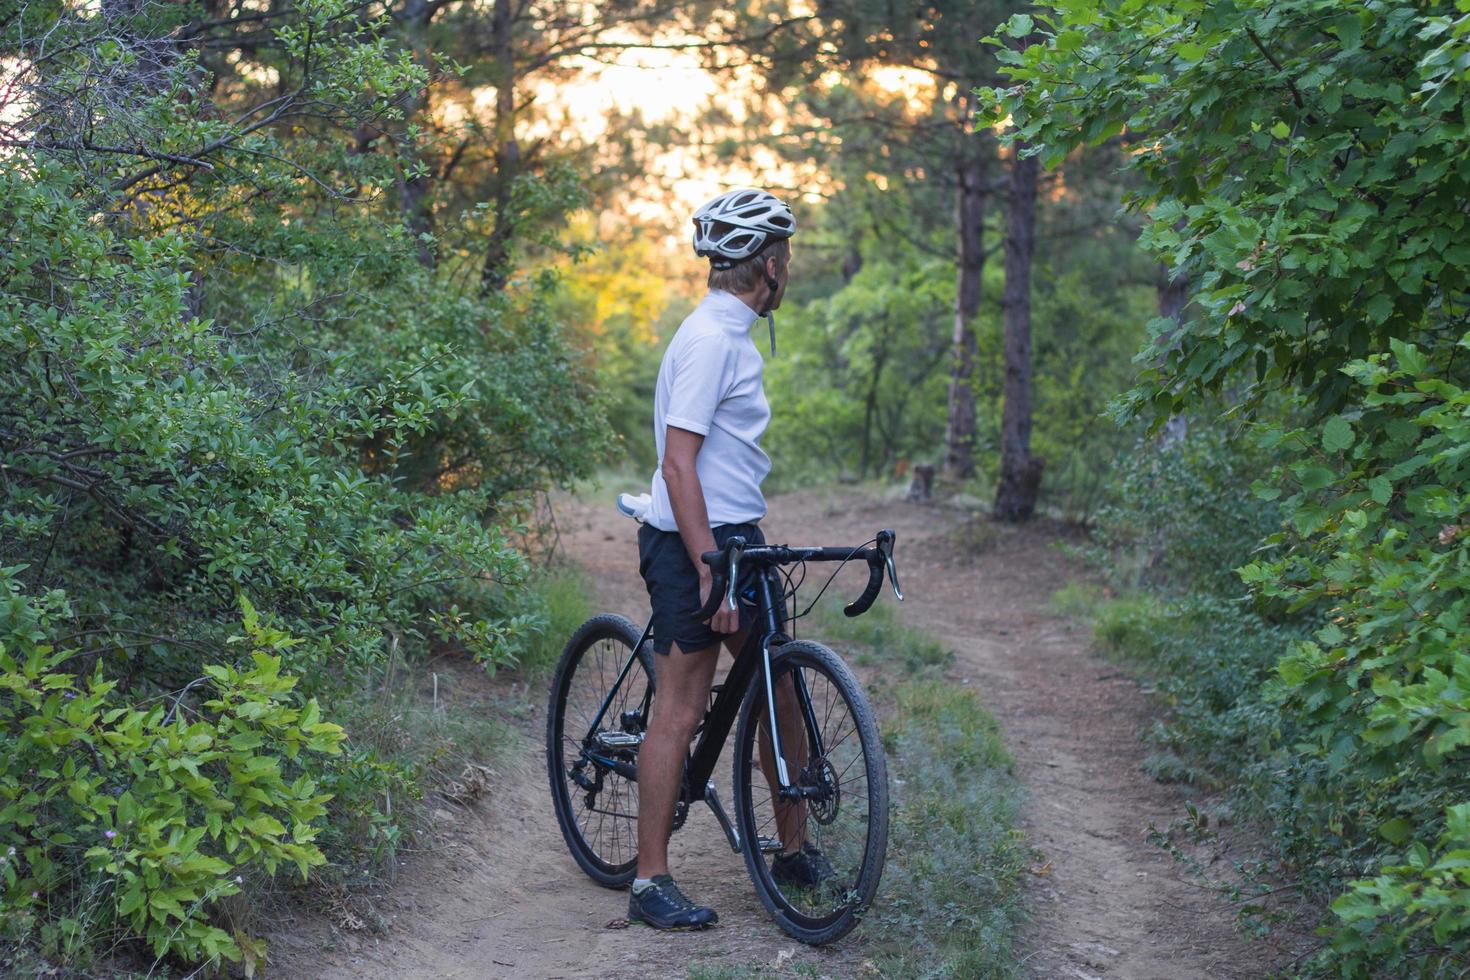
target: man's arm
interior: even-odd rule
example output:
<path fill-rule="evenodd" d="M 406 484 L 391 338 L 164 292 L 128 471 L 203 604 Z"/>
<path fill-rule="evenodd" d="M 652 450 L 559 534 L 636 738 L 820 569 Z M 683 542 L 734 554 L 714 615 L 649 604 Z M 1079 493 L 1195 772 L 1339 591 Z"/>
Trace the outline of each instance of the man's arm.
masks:
<path fill-rule="evenodd" d="M 704 552 L 715 550 L 716 544 L 710 528 L 705 500 L 696 467 L 696 459 L 705 437 L 694 432 L 670 426 L 666 430 L 662 471 L 674 516 L 682 541 L 699 576 L 699 593 L 701 604 L 708 600 L 712 584 L 712 571 L 700 558 Z M 709 621 L 710 628 L 717 633 L 735 633 L 739 627 L 738 612 L 722 604 Z"/>

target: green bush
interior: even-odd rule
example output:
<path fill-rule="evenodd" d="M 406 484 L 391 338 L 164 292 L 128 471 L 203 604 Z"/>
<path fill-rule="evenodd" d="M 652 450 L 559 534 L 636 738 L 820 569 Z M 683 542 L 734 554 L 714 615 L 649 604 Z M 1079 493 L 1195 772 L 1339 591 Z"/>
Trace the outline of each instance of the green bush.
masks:
<path fill-rule="evenodd" d="M 1236 571 L 1281 523 L 1275 504 L 1258 499 L 1250 490 L 1253 481 L 1271 464 L 1271 455 L 1231 436 L 1221 425 L 1194 423 L 1184 437 L 1169 441 L 1152 438 L 1138 441 L 1112 465 L 1104 503 L 1096 515 L 1094 540 L 1102 546 L 1108 573 L 1115 585 L 1124 588 L 1150 587 L 1176 592 L 1199 591 L 1227 597 L 1245 592 Z"/>
<path fill-rule="evenodd" d="M 1334 954 L 1355 969 L 1389 963 L 1454 964 L 1470 958 L 1470 883 L 1465 816 L 1470 786 L 1463 763 L 1470 743 L 1470 655 L 1466 617 L 1470 607 L 1470 536 L 1460 522 L 1470 505 L 1470 387 L 1455 346 L 1430 349 L 1394 340 L 1391 353 L 1370 355 L 1345 367 L 1356 403 L 1313 429 L 1266 427 L 1261 438 L 1270 443 L 1290 441 L 1304 448 L 1300 459 L 1257 488 L 1264 497 L 1290 491 L 1282 503 L 1289 525 L 1276 539 L 1283 554 L 1242 568 L 1242 576 L 1270 597 L 1323 610 L 1325 622 L 1312 636 L 1295 643 L 1280 664 L 1273 692 L 1302 722 L 1297 754 L 1321 766 L 1331 780 L 1351 779 L 1360 796 L 1350 800 L 1353 834 L 1372 844 L 1362 870 L 1378 873 L 1353 882 L 1332 907 L 1343 925 L 1334 932 Z M 1469 334 L 1456 347 L 1470 347 Z"/>
<path fill-rule="evenodd" d="M 281 653 L 295 641 L 263 624 L 246 602 L 243 637 L 252 649 L 249 668 L 207 665 L 196 694 L 131 706 L 97 664 L 89 673 L 74 672 L 78 657 L 41 642 L 53 617 L 66 613 L 60 594 L 30 600 L 7 578 L 0 628 L 0 728 L 6 756 L 0 774 L 0 871 L 5 897 L 0 936 L 12 941 L 38 939 L 42 952 L 73 961 L 100 937 L 130 932 L 144 938 L 155 955 L 171 953 L 192 961 L 257 960 L 263 950 L 242 933 L 232 934 L 211 921 L 219 900 L 239 892 L 246 876 L 273 875 L 285 864 L 305 875 L 326 859 L 315 843 L 327 800 L 301 757 L 305 754 L 336 755 L 345 734 L 339 726 L 323 721 L 317 700 L 292 698 L 297 679 L 281 674 Z"/>
<path fill-rule="evenodd" d="M 1259 444 L 1279 465 L 1262 468 L 1258 495 L 1278 506 L 1284 527 L 1241 573 L 1258 598 L 1303 615 L 1313 632 L 1288 644 L 1260 698 L 1285 720 L 1273 748 L 1285 788 L 1262 795 L 1289 856 L 1312 858 L 1292 869 L 1309 881 L 1321 867 L 1336 898 L 1323 928 L 1330 946 L 1311 968 L 1338 975 L 1459 976 L 1470 958 L 1470 884 L 1465 829 L 1470 743 L 1466 514 L 1470 481 L 1465 311 L 1470 265 L 1465 200 L 1470 194 L 1470 143 L 1465 140 L 1465 107 L 1470 104 L 1470 8 L 1461 0 L 1245 0 L 1229 3 L 1058 0 L 1052 16 L 1017 15 L 1002 29 L 1007 38 L 1035 42 L 1003 51 L 1008 87 L 987 92 L 989 122 L 1008 117 L 1007 137 L 1037 147 L 1049 161 L 1127 131 L 1144 247 L 1192 287 L 1191 318 L 1154 321 L 1138 385 L 1123 401 L 1123 414 L 1159 425 L 1177 412 L 1201 412 L 1223 397 L 1234 416 L 1259 425 Z"/>
<path fill-rule="evenodd" d="M 580 625 L 594 614 L 592 591 L 586 576 L 573 565 L 558 565 L 541 571 L 530 581 L 527 606 L 536 616 L 540 626 L 517 661 L 517 669 L 532 677 L 548 672 L 556 666 L 567 640 Z"/>
<path fill-rule="evenodd" d="M 1141 327 L 1155 302 L 1154 291 L 1141 284 L 1119 284 L 1120 267 L 1139 266 L 1138 257 L 1100 243 L 1056 257 L 1059 268 L 1037 268 L 1038 285 L 1033 311 L 1033 354 L 1035 381 L 1032 452 L 1046 459 L 1041 502 L 1067 518 L 1087 523 L 1104 500 L 1113 461 L 1127 453 L 1137 430 L 1118 427 L 1105 413 L 1110 402 L 1129 381 L 1135 368 L 1130 358 L 1143 338 Z M 987 425 L 994 430 L 990 442 L 998 448 L 1003 386 L 1001 372 L 986 373 L 980 389 L 988 401 Z M 1003 337 L 998 321 L 982 337 L 981 358 L 995 364 L 1003 363 Z"/>
<path fill-rule="evenodd" d="M 1263 795 L 1286 801 L 1294 790 L 1295 777 L 1275 771 L 1283 763 L 1282 750 L 1290 741 L 1292 720 L 1280 705 L 1263 697 L 1262 688 L 1272 676 L 1282 648 L 1307 633 L 1305 627 L 1268 623 L 1244 603 L 1202 595 L 1165 597 L 1143 593 L 1133 597 L 1101 602 L 1094 607 L 1094 639 L 1100 648 L 1121 661 L 1139 667 L 1154 686 L 1166 713 L 1147 732 L 1154 752 L 1144 765 L 1156 778 L 1210 788 L 1234 785 L 1243 810 L 1264 816 Z"/>
<path fill-rule="evenodd" d="M 302 872 L 385 859 L 399 845 L 408 802 L 436 775 L 436 760 L 382 740 L 367 700 L 432 655 L 461 654 L 493 667 L 528 656 L 546 612 L 528 594 L 528 563 L 516 547 L 536 493 L 590 471 L 606 441 L 592 380 L 552 314 L 555 277 L 510 267 L 504 287 L 486 291 L 458 265 L 457 242 L 485 234 L 484 207 L 440 215 L 437 236 L 412 234 L 393 191 L 409 166 L 398 152 L 363 152 L 360 134 L 374 131 L 402 150 L 405 98 L 430 83 L 428 70 L 383 35 L 394 26 L 335 0 L 297 0 L 248 30 L 249 68 L 280 79 L 268 92 L 220 67 L 209 46 L 231 40 L 232 20 L 190 34 L 191 5 L 144 2 L 125 7 L 35 3 L 0 22 L 13 101 L 48 138 L 0 153 L 0 446 L 0 641 L 5 647 L 0 732 L 7 890 L 5 938 L 74 964 L 95 950 L 148 948 L 184 961 L 259 960 L 262 948 L 245 927 L 218 923 L 219 901 L 287 864 Z M 515 180 L 516 236 L 549 240 L 556 215 L 584 199 L 571 173 L 552 169 Z M 246 634 L 263 659 L 235 641 L 244 596 Z"/>

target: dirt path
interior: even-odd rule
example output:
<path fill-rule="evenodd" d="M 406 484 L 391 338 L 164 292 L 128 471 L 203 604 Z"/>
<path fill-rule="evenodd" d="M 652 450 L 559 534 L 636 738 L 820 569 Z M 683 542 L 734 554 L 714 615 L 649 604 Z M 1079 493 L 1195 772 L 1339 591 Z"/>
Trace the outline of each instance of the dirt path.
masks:
<path fill-rule="evenodd" d="M 1218 978 L 1263 976 L 1273 953 L 1236 935 L 1229 914 L 1143 838 L 1150 822 L 1162 827 L 1179 814 L 1179 795 L 1141 774 L 1137 732 L 1149 709 L 1136 684 L 1089 652 L 1085 635 L 1046 613 L 1047 600 L 1068 578 L 1069 566 L 1049 528 L 993 529 L 977 554 L 965 556 L 949 540 L 965 516 L 962 512 L 834 492 L 791 495 L 775 501 L 767 524 L 769 540 L 825 544 L 857 540 L 883 524 L 897 528 L 905 590 L 904 618 L 935 633 L 956 650 L 953 677 L 976 687 L 1001 723 L 1029 795 L 1024 829 L 1042 856 L 1030 883 L 1031 921 L 1022 955 L 1034 977 Z M 641 927 L 619 928 L 626 894 L 599 889 L 580 873 L 567 853 L 552 814 L 539 747 L 539 710 L 520 757 L 499 762 L 488 803 L 440 811 L 440 846 L 408 862 L 378 909 L 388 925 L 379 935 L 339 931 L 320 919 L 288 924 L 272 937 L 273 975 L 290 977 L 495 978 L 683 977 L 692 963 L 788 970 L 802 963 L 827 977 L 866 975 L 859 932 L 834 948 L 812 949 L 790 941 L 764 916 L 738 857 L 731 853 L 709 812 L 698 808 L 673 840 L 672 860 L 685 890 L 721 911 L 721 927 L 699 934 L 659 934 Z M 564 542 L 597 584 L 599 607 L 642 621 L 647 601 L 635 573 L 634 526 L 598 502 L 565 504 L 559 514 Z"/>

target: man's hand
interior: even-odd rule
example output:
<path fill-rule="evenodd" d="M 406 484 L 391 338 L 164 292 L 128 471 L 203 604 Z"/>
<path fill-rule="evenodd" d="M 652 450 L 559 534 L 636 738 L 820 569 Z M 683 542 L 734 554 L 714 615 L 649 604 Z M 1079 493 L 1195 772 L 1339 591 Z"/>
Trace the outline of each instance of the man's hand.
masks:
<path fill-rule="evenodd" d="M 719 605 L 713 616 L 707 621 L 712 631 L 723 634 L 733 634 L 739 631 L 739 611 L 730 609 L 722 595 Z M 713 584 L 713 578 L 706 568 L 700 567 L 699 592 L 701 608 L 708 602 Z"/>

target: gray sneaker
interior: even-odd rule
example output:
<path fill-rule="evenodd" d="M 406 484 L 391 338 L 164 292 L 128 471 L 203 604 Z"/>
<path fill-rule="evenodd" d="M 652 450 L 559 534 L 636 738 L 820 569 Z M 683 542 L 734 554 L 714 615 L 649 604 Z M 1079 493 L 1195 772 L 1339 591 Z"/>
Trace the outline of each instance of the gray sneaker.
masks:
<path fill-rule="evenodd" d="M 636 893 L 630 891 L 628 918 L 630 922 L 643 922 L 656 929 L 703 929 L 718 922 L 717 912 L 710 908 L 696 905 L 682 894 L 670 875 L 664 874 L 653 877 L 651 885 Z"/>

